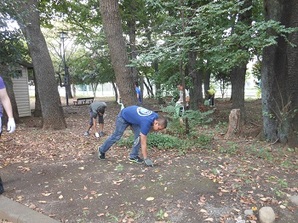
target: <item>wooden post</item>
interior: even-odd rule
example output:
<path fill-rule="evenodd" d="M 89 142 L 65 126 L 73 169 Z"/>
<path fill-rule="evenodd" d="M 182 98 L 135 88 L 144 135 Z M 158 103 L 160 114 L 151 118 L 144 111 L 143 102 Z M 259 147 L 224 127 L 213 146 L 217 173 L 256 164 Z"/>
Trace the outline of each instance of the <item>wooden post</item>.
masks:
<path fill-rule="evenodd" d="M 228 130 L 225 136 L 225 139 L 229 139 L 231 138 L 238 137 L 240 135 L 241 131 L 241 114 L 240 109 L 232 109 L 229 116 L 229 123 Z"/>

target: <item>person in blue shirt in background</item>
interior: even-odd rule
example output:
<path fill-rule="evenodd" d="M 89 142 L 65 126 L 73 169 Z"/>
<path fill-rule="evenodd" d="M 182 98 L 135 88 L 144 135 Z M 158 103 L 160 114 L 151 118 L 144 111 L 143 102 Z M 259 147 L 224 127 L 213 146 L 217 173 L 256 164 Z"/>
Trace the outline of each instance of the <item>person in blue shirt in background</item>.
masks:
<path fill-rule="evenodd" d="M 137 105 L 140 105 L 138 106 L 142 105 L 142 97 L 141 90 L 138 84 L 138 82 L 135 82 L 135 90 L 137 97 Z"/>
<path fill-rule="evenodd" d="M 159 131 L 165 129 L 167 126 L 167 119 L 158 115 L 157 113 L 152 111 L 145 108 L 134 105 L 135 106 L 129 106 L 121 110 L 117 117 L 116 122 L 116 127 L 114 133 L 109 137 L 106 140 L 98 149 L 98 159 L 103 160 L 105 159 L 105 154 L 110 148 L 113 144 L 120 140 L 125 130 L 130 125 L 134 134 L 134 141 L 131 153 L 130 152 L 129 161 L 141 164 L 145 162 L 146 166 L 153 166 L 153 162 L 148 158 L 147 151 L 147 135 L 151 129 L 155 131 Z M 139 157 L 139 153 L 140 147 L 143 156 L 143 160 Z"/>

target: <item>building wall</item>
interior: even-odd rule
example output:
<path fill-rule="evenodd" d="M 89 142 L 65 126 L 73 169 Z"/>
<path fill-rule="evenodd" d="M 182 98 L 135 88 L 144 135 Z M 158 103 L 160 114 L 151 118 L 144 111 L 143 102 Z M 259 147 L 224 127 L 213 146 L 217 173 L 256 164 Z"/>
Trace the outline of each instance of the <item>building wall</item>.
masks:
<path fill-rule="evenodd" d="M 13 86 L 13 88 L 18 109 L 19 117 L 22 117 L 31 116 L 30 101 L 29 97 L 28 82 L 28 73 L 26 68 L 25 67 L 21 67 L 21 70 L 22 76 L 18 78 L 12 78 Z"/>

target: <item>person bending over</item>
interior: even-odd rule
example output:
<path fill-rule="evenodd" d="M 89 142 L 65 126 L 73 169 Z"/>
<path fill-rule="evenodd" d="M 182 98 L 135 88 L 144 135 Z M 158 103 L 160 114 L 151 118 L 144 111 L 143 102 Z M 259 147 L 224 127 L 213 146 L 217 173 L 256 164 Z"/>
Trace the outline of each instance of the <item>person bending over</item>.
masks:
<path fill-rule="evenodd" d="M 153 162 L 148 158 L 147 149 L 147 135 L 150 130 L 157 131 L 164 130 L 167 126 L 167 119 L 158 115 L 158 114 L 152 111 L 145 108 L 134 105 L 135 106 L 129 106 L 121 110 L 116 119 L 116 125 L 114 133 L 106 139 L 106 140 L 98 149 L 98 159 L 103 160 L 105 159 L 106 152 L 108 151 L 113 144 L 120 140 L 126 128 L 130 126 L 132 128 L 134 135 L 134 140 L 131 152 L 129 156 L 129 161 L 141 164 L 145 162 L 146 166 L 153 166 Z M 140 147 L 143 156 L 143 160 L 139 157 L 139 153 Z"/>
<path fill-rule="evenodd" d="M 94 102 L 89 105 L 89 110 L 90 118 L 88 130 L 84 133 L 85 136 L 89 136 L 90 135 L 90 131 L 92 128 L 93 126 L 93 129 L 97 138 L 104 135 L 103 129 L 104 129 L 104 117 L 105 110 L 107 106 L 105 102 L 95 101 L 97 102 Z M 97 129 L 97 120 L 98 118 L 99 128 L 99 132 Z"/>

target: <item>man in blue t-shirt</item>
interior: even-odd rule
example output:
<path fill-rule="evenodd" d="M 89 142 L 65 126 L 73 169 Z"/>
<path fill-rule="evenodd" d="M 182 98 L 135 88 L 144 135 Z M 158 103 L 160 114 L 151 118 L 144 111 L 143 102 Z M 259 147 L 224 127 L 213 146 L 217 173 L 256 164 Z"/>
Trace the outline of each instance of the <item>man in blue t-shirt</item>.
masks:
<path fill-rule="evenodd" d="M 159 131 L 165 129 L 167 126 L 167 119 L 158 115 L 158 114 L 152 111 L 142 107 L 136 106 L 130 106 L 121 110 L 117 117 L 116 122 L 116 128 L 114 132 L 98 149 L 98 158 L 102 160 L 105 159 L 105 154 L 110 148 L 113 144 L 120 140 L 125 130 L 130 125 L 134 134 L 134 141 L 131 153 L 130 154 L 129 160 L 136 163 L 142 164 L 145 161 L 146 166 L 153 166 L 152 161 L 148 158 L 147 153 L 147 135 L 151 129 L 155 131 Z M 143 159 L 139 158 L 139 149 L 141 148 Z"/>

